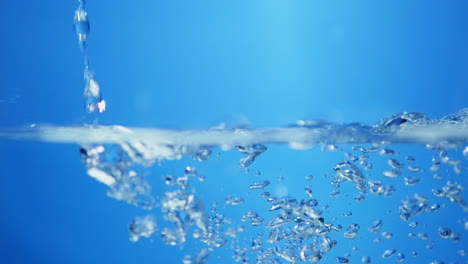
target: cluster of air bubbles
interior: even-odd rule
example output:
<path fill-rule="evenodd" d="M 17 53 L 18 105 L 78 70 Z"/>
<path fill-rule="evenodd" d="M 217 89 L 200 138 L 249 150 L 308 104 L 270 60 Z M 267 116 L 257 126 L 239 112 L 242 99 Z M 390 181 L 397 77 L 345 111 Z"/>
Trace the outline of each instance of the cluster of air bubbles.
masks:
<path fill-rule="evenodd" d="M 141 169 L 134 163 L 133 163 L 127 152 L 123 149 L 121 145 L 111 144 L 99 145 L 82 146 L 80 150 L 88 175 L 105 184 L 109 187 L 107 194 L 115 199 L 127 201 L 129 203 L 142 208 L 147 209 L 153 208 L 155 201 L 151 194 L 151 186 L 145 180 L 145 176 L 136 172 Z"/>
<path fill-rule="evenodd" d="M 416 257 L 420 251 L 408 251 L 404 253 L 389 245 L 375 255 L 365 251 L 358 245 L 366 236 L 361 229 L 363 223 L 357 220 L 361 213 L 350 208 L 341 208 L 336 215 L 334 202 L 319 206 L 319 199 L 328 193 L 333 197 L 332 202 L 352 198 L 360 204 L 369 200 L 384 200 L 396 203 L 386 211 L 391 216 L 396 211 L 398 216 L 407 223 L 408 239 L 417 239 L 426 242 L 426 249 L 437 248 L 436 241 L 442 239 L 459 242 L 463 234 L 448 223 L 431 230 L 426 229 L 428 224 L 423 222 L 423 213 L 430 214 L 450 208 L 443 201 L 450 201 L 466 210 L 467 206 L 463 196 L 464 187 L 455 167 L 462 167 L 464 159 L 458 160 L 447 146 L 434 145 L 427 148 L 439 154 L 427 159 L 428 167 L 419 166 L 425 161 L 409 156 L 402 158 L 400 152 L 390 148 L 390 142 L 374 142 L 367 146 L 353 146 L 351 152 L 344 152 L 345 160 L 334 164 L 325 175 L 331 174 L 331 186 L 324 186 L 310 174 L 305 177 L 304 183 L 293 196 L 284 196 L 271 193 L 269 173 L 255 172 L 255 180 L 249 181 L 248 188 L 249 198 L 226 193 L 208 212 L 195 192 L 199 187 L 191 186 L 193 180 L 205 181 L 205 177 L 193 166 L 184 167 L 183 174 L 176 176 L 168 174 L 162 178 L 168 189 L 157 202 L 150 196 L 150 187 L 141 171 L 141 167 L 147 167 L 158 161 L 177 159 L 188 157 L 201 162 L 209 159 L 216 145 L 207 144 L 191 145 L 148 142 L 144 140 L 136 139 L 118 144 L 85 145 L 80 149 L 88 174 L 109 187 L 109 195 L 146 209 L 159 208 L 163 215 L 160 219 L 168 223 L 157 225 L 153 217 L 134 218 L 129 227 L 131 240 L 136 241 L 141 237 L 151 237 L 156 231 L 167 245 L 182 246 L 190 239 L 203 243 L 198 252 L 184 256 L 183 263 L 204 263 L 215 248 L 231 245 L 233 261 L 240 263 L 315 263 L 323 261 L 328 252 L 338 245 L 345 247 L 346 243 L 352 243 L 351 254 L 342 253 L 327 260 L 342 263 L 353 263 L 356 256 L 363 263 L 375 262 L 376 257 L 396 262 L 406 261 L 405 255 Z M 366 226 L 372 236 L 370 240 L 383 246 L 403 237 L 393 229 L 389 219 L 374 214 Z M 431 122 L 422 116 L 407 113 L 372 128 L 382 134 L 393 133 L 406 127 Z M 240 146 L 238 142 L 231 145 L 244 155 L 239 162 L 241 168 L 245 169 L 253 164 L 256 158 L 268 149 L 263 145 L 248 143 Z M 441 175 L 435 179 L 450 178 L 443 186 L 434 185 L 431 193 L 421 189 L 426 186 L 427 173 Z M 324 141 L 322 151 L 344 151 L 345 146 Z M 247 230 L 259 230 L 258 234 L 246 240 L 238 234 Z M 264 207 L 252 208 L 244 206 L 258 203 L 249 200 L 258 196 Z M 236 217 L 229 216 L 222 210 L 245 210 Z M 278 180 L 294 178 L 282 171 Z M 352 196 L 346 189 L 347 185 L 358 190 Z M 468 231 L 468 221 L 460 220 L 461 225 Z M 463 249 L 457 249 L 458 255 L 463 256 L 467 254 Z M 461 148 L 462 155 L 468 156 L 468 148 Z M 416 191 L 409 194 L 400 192 L 400 185 L 402 190 Z M 451 171 L 444 169 L 451 166 L 455 168 Z M 394 194 L 398 186 L 398 193 Z"/>
<path fill-rule="evenodd" d="M 142 217 L 135 217 L 131 223 L 130 223 L 128 228 L 130 233 L 130 239 L 133 243 L 138 241 L 140 237 L 143 237 L 150 238 L 155 231 L 156 233 L 157 227 L 157 225 L 155 220 L 153 216 L 149 215 L 148 216 Z"/>
<path fill-rule="evenodd" d="M 242 216 L 241 221 L 243 222 L 250 221 L 250 224 L 253 226 L 258 226 L 264 224 L 265 222 L 264 218 L 260 217 L 258 213 L 255 211 L 249 211 L 244 215 Z"/>
<path fill-rule="evenodd" d="M 393 133 L 406 126 L 418 125 L 422 125 L 426 124 L 430 121 L 424 114 L 415 112 L 405 112 L 403 113 L 397 114 L 383 120 L 382 120 L 380 124 L 373 126 L 373 132 L 380 134 L 389 134 Z"/>
<path fill-rule="evenodd" d="M 229 195 L 227 197 L 226 195 L 225 203 L 231 205 L 240 205 L 245 203 L 245 202 L 244 198 L 240 197 L 236 197 Z"/>
<path fill-rule="evenodd" d="M 348 226 L 344 234 L 344 237 L 348 239 L 355 239 L 358 234 L 360 227 L 358 224 L 352 224 Z"/>
<path fill-rule="evenodd" d="M 339 188 L 342 182 L 348 181 L 353 183 L 358 190 L 364 193 L 367 187 L 365 182 L 365 178 L 361 170 L 354 164 L 348 161 L 343 161 L 334 166 L 334 170 L 336 174 L 332 180 L 332 184 L 334 187 Z"/>
<path fill-rule="evenodd" d="M 438 197 L 443 197 L 449 200 L 449 201 L 459 205 L 466 209 L 467 205 L 465 199 L 464 201 L 463 194 L 464 186 L 461 184 L 457 182 L 451 181 L 447 181 L 445 186 L 441 189 L 433 189 L 432 191 L 433 195 L 437 196 Z"/>
<path fill-rule="evenodd" d="M 164 179 L 165 183 L 170 186 L 177 186 L 183 190 L 187 190 L 190 186 L 189 178 L 196 178 L 201 182 L 205 181 L 205 176 L 201 174 L 198 174 L 196 168 L 194 167 L 188 166 L 185 169 L 185 171 L 184 175 L 177 177 L 170 175 L 165 176 Z"/>
<path fill-rule="evenodd" d="M 428 206 L 428 199 L 425 197 L 419 194 L 415 194 L 413 199 L 406 200 L 402 201 L 400 206 L 399 209 L 400 218 L 405 221 L 409 221 L 412 216 L 418 215 L 424 212 Z"/>
<path fill-rule="evenodd" d="M 185 243 L 187 234 L 189 228 L 194 225 L 205 233 L 208 229 L 208 218 L 204 211 L 204 206 L 200 200 L 192 194 L 180 191 L 175 191 L 171 192 L 166 192 L 164 197 L 162 198 L 161 203 L 162 210 L 165 214 L 165 219 L 173 224 L 173 228 L 165 228 L 161 231 L 161 235 L 164 242 L 169 245 L 181 245 Z"/>

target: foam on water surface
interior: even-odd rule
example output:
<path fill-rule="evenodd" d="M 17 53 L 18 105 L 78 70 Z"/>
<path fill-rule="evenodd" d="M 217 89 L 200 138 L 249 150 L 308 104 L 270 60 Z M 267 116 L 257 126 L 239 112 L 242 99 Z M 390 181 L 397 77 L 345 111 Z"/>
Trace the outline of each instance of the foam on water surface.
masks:
<path fill-rule="evenodd" d="M 79 127 L 41 126 L 35 125 L 31 128 L 21 129 L 0 129 L 0 137 L 5 138 L 24 140 L 36 140 L 49 142 L 87 144 L 137 142 L 146 145 L 164 145 L 193 147 L 198 148 L 202 146 L 216 146 L 226 150 L 238 146 L 238 150 L 244 154 L 254 156 L 259 154 L 265 150 L 257 146 L 246 148 L 258 144 L 287 144 L 294 149 L 308 149 L 318 144 L 328 144 L 359 143 L 374 143 L 383 145 L 393 143 L 409 143 L 442 145 L 446 147 L 458 146 L 468 140 L 468 109 L 463 109 L 456 113 L 440 119 L 427 120 L 423 123 L 411 123 L 407 121 L 400 124 L 389 123 L 388 119 L 395 119 L 395 115 L 386 119 L 379 124 L 368 126 L 361 124 L 338 124 L 321 122 L 320 125 L 301 125 L 293 125 L 279 128 L 247 129 L 242 128 L 227 130 L 215 128 L 204 130 L 172 130 L 160 128 L 129 128 L 118 125 L 109 126 L 95 125 L 90 125 Z M 397 167 L 401 166 L 393 160 L 388 160 L 392 167 Z M 387 149 L 383 148 L 379 152 L 384 155 L 391 155 Z M 362 149 L 363 152 L 372 152 L 372 149 Z M 406 112 L 397 116 L 406 116 Z M 467 151 L 463 149 L 465 157 Z"/>

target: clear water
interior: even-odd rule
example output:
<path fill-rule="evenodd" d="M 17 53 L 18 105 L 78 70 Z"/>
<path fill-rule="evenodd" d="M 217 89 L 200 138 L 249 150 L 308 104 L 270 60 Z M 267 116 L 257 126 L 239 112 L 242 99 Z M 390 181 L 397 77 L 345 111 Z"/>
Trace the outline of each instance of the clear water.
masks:
<path fill-rule="evenodd" d="M 401 263 L 409 256 L 424 255 L 413 261 L 430 257 L 446 261 L 465 261 L 463 235 L 468 230 L 467 207 L 464 187 L 468 156 L 468 110 L 464 109 L 439 119 L 429 119 L 421 113 L 403 113 L 386 118 L 376 125 L 368 126 L 360 124 L 342 125 L 313 121 L 299 121 L 296 125 L 273 129 L 222 128 L 218 126 L 207 130 L 171 130 L 115 126 L 59 127 L 35 126 L 29 129 L 0 131 L 0 138 L 80 144 L 81 156 L 88 175 L 108 186 L 108 196 L 146 210 L 144 217 L 136 217 L 128 226 L 131 241 L 136 242 L 142 237 L 160 239 L 168 246 L 177 246 L 182 249 L 188 244 L 194 243 L 196 249 L 184 251 L 183 263 L 205 263 L 211 255 L 231 254 L 233 261 L 243 263 L 314 263 L 335 259 L 339 263 L 381 261 L 388 258 Z M 156 171 L 165 171 L 164 166 L 173 162 L 181 159 L 187 166 L 175 166 L 175 171 L 160 173 L 160 180 L 146 175 L 156 163 Z M 205 195 L 212 188 L 222 190 L 227 181 L 238 186 L 230 191 Z M 205 175 L 205 170 L 210 171 L 212 175 Z M 450 250 L 444 247 L 450 242 Z"/>
<path fill-rule="evenodd" d="M 96 5 L 92 36 L 100 40 L 91 45 L 89 11 L 94 9 L 79 0 L 73 17 L 73 26 L 82 56 L 53 65 L 56 71 L 75 60 L 70 67 L 84 74 L 84 91 L 63 91 L 64 84 L 79 83 L 81 78 L 46 78 L 40 94 L 22 87 L 36 87 L 23 78 L 5 82 L 19 90 L 3 89 L 0 99 L 4 122 L 0 129 L 0 141 L 4 186 L 0 199 L 4 217 L 0 221 L 5 231 L 0 240 L 0 260 L 11 263 L 218 263 L 468 263 L 466 240 L 468 224 L 465 184 L 468 166 L 468 111 L 462 98 L 466 98 L 464 75 L 467 39 L 452 39 L 467 26 L 464 4 L 444 7 L 432 6 L 422 15 L 419 6 L 405 5 L 406 9 L 373 4 L 340 7 L 271 3 L 212 4 L 208 6 L 146 3 L 144 9 L 122 3 Z M 113 61 L 127 53 L 142 58 L 140 67 L 133 69 L 130 58 L 122 71 Z M 230 118 L 224 122 L 207 125 L 208 120 L 239 112 L 253 118 L 252 126 L 245 118 Z M 168 80 L 165 87 L 152 88 L 151 77 L 156 72 Z M 375 65 L 397 63 L 400 59 L 410 66 L 385 67 L 381 74 Z M 153 54 L 156 38 L 158 43 L 185 44 L 180 47 L 157 46 L 161 53 Z M 106 101 L 90 64 L 90 58 L 104 85 Z M 445 54 L 437 59 L 438 67 L 424 61 L 430 54 Z M 56 13 L 34 10 L 30 16 L 55 17 Z M 399 39 L 407 41 L 402 51 L 392 51 Z M 409 24 L 415 16 L 432 26 Z M 219 42 L 226 44 L 210 48 L 210 57 L 202 48 Z M 424 81 L 406 74 L 417 69 Z M 303 59 L 307 54 L 318 61 L 316 65 Z M 48 76 L 43 68 L 47 60 L 40 61 L 41 76 Z M 375 11 L 355 16 L 354 9 Z M 132 54 L 131 42 L 134 38 L 139 47 Z M 12 59 L 5 54 L 5 59 L 21 63 L 21 55 Z M 440 79 L 433 73 L 434 69 L 448 76 Z M 26 53 L 30 44 L 26 40 L 20 54 Z M 176 75 L 170 71 L 179 68 L 187 70 Z M 84 115 L 70 109 L 82 109 L 84 95 Z M 310 76 L 325 76 L 320 83 Z M 369 45 L 359 53 L 359 43 Z M 315 43 L 314 54 L 306 43 Z M 376 44 L 382 45 L 382 52 L 375 52 Z M 144 64 L 155 59 L 159 66 Z M 184 90 L 172 89 L 170 85 L 180 85 Z M 149 82 L 140 82 L 142 72 Z M 21 69 L 14 69 L 14 73 L 21 77 Z M 81 116 L 78 120 L 70 121 L 70 116 Z M 179 55 L 165 59 L 171 52 Z M 392 15 L 402 17 L 396 23 Z M 403 111 L 413 108 L 419 112 Z"/>

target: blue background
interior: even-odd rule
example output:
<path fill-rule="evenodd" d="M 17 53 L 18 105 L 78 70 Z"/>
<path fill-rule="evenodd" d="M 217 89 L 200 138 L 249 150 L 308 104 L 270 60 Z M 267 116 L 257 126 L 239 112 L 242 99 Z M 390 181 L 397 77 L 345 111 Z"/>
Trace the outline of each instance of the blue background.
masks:
<path fill-rule="evenodd" d="M 99 119 L 101 124 L 179 128 L 206 128 L 222 121 L 250 123 L 252 127 L 276 127 L 290 124 L 299 119 L 323 119 L 336 122 L 360 122 L 372 124 L 389 115 L 403 111 L 419 111 L 436 118 L 466 107 L 468 76 L 468 2 L 464 1 L 216 1 L 89 1 L 86 5 L 92 28 L 89 43 L 90 62 L 109 108 Z M 2 187 L 0 194 L 1 223 L 0 244 L 0 263 L 179 263 L 183 254 L 178 247 L 165 246 L 157 236 L 152 243 L 145 240 L 134 244 L 128 241 L 127 225 L 132 217 L 146 212 L 106 197 L 104 186 L 87 177 L 75 145 L 0 141 L 0 156 Z M 3 14 L 0 18 L 1 53 L 0 127 L 17 127 L 32 124 L 79 125 L 90 121 L 83 110 L 83 56 L 79 50 L 72 23 L 77 1 L 42 1 L 8 0 L 2 4 Z M 197 187 L 206 201 L 215 200 L 222 202 L 227 193 L 252 197 L 239 214 L 253 208 L 264 208 L 264 202 L 246 188 L 254 179 L 252 172 L 246 176 L 237 166 L 238 153 L 222 153 L 219 161 L 213 159 L 202 165 L 189 160 L 166 162 L 152 170 L 155 194 L 164 193 L 159 177 L 167 173 L 182 174 L 184 166 L 194 163 L 208 178 L 206 184 Z M 282 146 L 273 146 L 254 165 L 252 171 L 258 169 L 275 184 L 288 186 L 290 194 L 302 192 L 305 174 L 330 172 L 335 162 L 342 160 L 342 153 L 323 154 L 317 149 L 307 152 L 293 152 Z M 420 254 L 420 262 L 437 259 L 445 247 L 452 248 L 452 244 L 444 241 L 435 253 Z M 323 200 L 328 204 L 329 178 L 316 181 L 316 190 L 324 189 Z M 228 249 L 219 253 L 221 260 L 211 259 L 209 263 L 231 263 L 230 253 Z M 410 151 L 423 157 L 420 166 L 429 164 L 431 154 L 424 154 L 422 146 Z M 351 251 L 344 240 L 331 256 Z M 371 199 L 359 216 L 366 218 L 373 203 Z M 364 252 L 375 246 L 363 237 Z M 285 182 L 274 182 L 279 174 L 285 174 Z M 397 203 L 412 191 L 392 198 Z M 401 220 L 395 220 L 395 230 L 400 230 Z M 189 243 L 185 250 L 190 253 L 196 252 Z M 392 240 L 395 248 L 401 241 L 397 237 Z M 435 227 L 440 215 L 432 220 Z"/>

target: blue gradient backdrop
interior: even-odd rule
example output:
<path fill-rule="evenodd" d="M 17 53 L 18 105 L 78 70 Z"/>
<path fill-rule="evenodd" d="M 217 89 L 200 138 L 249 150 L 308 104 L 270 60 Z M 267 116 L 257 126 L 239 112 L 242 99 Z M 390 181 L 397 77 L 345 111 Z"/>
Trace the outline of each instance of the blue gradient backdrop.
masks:
<path fill-rule="evenodd" d="M 389 115 L 403 111 L 425 112 L 429 117 L 439 117 L 467 106 L 468 84 L 468 1 L 307 1 L 240 0 L 236 1 L 203 0 L 198 1 L 106 1 L 88 0 L 87 7 L 91 28 L 89 43 L 90 62 L 108 105 L 108 111 L 100 117 L 100 124 L 179 128 L 205 128 L 223 121 L 250 123 L 254 127 L 274 127 L 288 125 L 299 119 L 310 118 L 341 122 L 360 122 L 372 124 Z M 143 211 L 106 197 L 104 186 L 87 176 L 81 162 L 77 146 L 26 142 L 0 141 L 0 157 L 2 188 L 0 192 L 0 263 L 179 263 L 183 254 L 178 247 L 165 246 L 157 236 L 152 243 L 146 240 L 134 244 L 128 241 L 127 225 L 134 215 L 145 215 Z M 79 125 L 89 121 L 83 110 L 83 58 L 73 31 L 73 17 L 78 1 L 42 1 L 6 0 L 2 3 L 0 55 L 0 128 L 40 124 Z M 250 197 L 246 190 L 253 178 L 237 168 L 238 153 L 221 154 L 221 160 L 198 165 L 192 161 L 168 162 L 152 170 L 155 193 L 163 193 L 159 177 L 167 172 L 181 174 L 185 165 L 194 163 L 207 175 L 209 188 L 200 185 L 200 195 L 208 201 L 233 193 Z M 253 164 L 273 180 L 283 173 L 290 192 L 302 192 L 304 176 L 310 173 L 322 174 L 329 171 L 342 154 L 322 154 L 317 150 L 293 153 L 285 148 L 274 146 Z M 222 251 L 208 263 L 232 263 L 228 250 Z M 252 202 L 238 212 L 264 207 L 263 201 L 252 197 Z M 315 182 L 317 192 L 329 188 L 328 179 Z M 439 256 L 427 254 L 417 261 L 424 264 Z M 362 219 L 370 218 L 368 209 L 363 208 Z M 339 247 L 332 255 L 342 255 L 345 249 Z M 184 252 L 197 252 L 188 244 Z M 440 242 L 441 248 L 454 246 Z M 400 222 L 395 221 L 397 235 Z M 370 244 L 368 251 L 378 246 Z M 401 243 L 396 236 L 394 244 Z M 412 151 L 418 153 L 422 147 Z"/>

